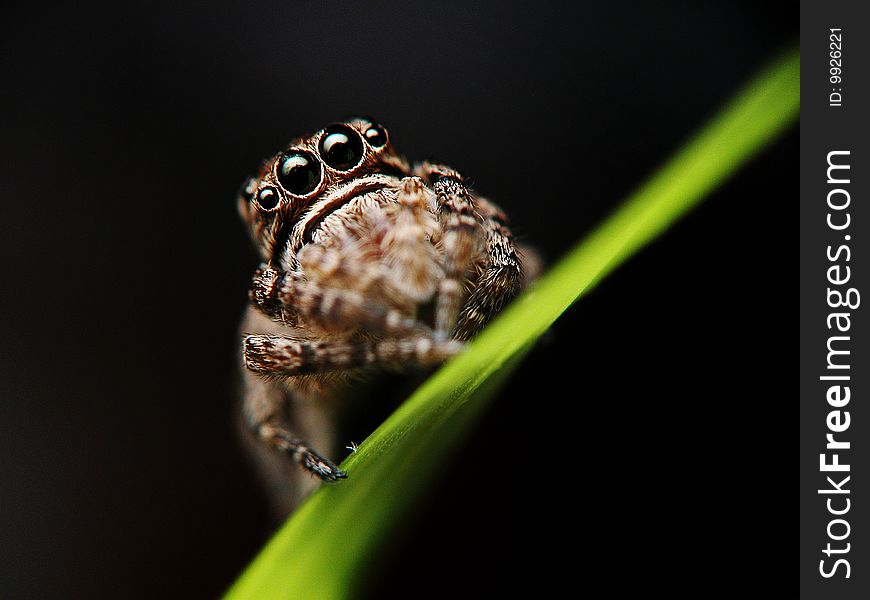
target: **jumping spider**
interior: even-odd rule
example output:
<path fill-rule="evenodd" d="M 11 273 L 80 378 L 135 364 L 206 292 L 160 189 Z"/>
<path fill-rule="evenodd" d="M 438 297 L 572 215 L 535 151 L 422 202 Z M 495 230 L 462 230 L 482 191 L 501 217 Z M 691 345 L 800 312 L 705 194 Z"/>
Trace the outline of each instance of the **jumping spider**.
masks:
<path fill-rule="evenodd" d="M 448 167 L 427 162 L 411 165 L 393 149 L 387 129 L 368 118 L 352 118 L 295 140 L 263 165 L 257 177 L 249 179 L 240 191 L 239 209 L 263 262 L 255 273 L 250 289 L 250 305 L 243 325 L 246 374 L 243 413 L 249 428 L 258 439 L 325 481 L 334 481 L 347 475 L 303 440 L 300 431 L 317 431 L 316 410 L 300 417 L 293 407 L 331 406 L 353 376 L 379 369 L 397 369 L 436 364 L 456 354 L 525 284 L 524 269 L 502 211 L 491 202 L 470 192 L 459 174 Z"/>

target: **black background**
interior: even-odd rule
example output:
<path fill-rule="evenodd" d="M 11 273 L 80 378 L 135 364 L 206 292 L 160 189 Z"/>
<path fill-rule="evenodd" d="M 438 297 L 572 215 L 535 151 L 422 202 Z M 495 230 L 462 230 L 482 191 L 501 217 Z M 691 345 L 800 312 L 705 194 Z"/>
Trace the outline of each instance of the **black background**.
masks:
<path fill-rule="evenodd" d="M 2 11 L 2 134 L 0 138 L 2 295 L 1 441 L 2 597 L 214 598 L 232 581 L 273 530 L 266 501 L 235 440 L 234 423 L 238 322 L 255 259 L 235 212 L 234 194 L 245 175 L 292 137 L 350 114 L 373 114 L 388 124 L 395 145 L 412 159 L 432 157 L 454 166 L 510 213 L 515 231 L 553 262 L 681 145 L 758 67 L 798 38 L 796 3 L 499 3 L 487 8 L 435 3 L 265 2 L 233 5 L 132 3 L 90 7 L 28 3 Z M 792 487 L 784 441 L 794 401 L 787 364 L 796 352 L 797 131 L 795 127 L 663 238 L 637 256 L 563 317 L 519 371 L 388 551 L 368 590 L 373 597 L 434 597 L 472 593 L 541 595 L 602 585 L 616 592 L 631 584 L 672 592 L 788 589 L 780 562 L 793 551 L 797 534 L 786 533 Z"/>

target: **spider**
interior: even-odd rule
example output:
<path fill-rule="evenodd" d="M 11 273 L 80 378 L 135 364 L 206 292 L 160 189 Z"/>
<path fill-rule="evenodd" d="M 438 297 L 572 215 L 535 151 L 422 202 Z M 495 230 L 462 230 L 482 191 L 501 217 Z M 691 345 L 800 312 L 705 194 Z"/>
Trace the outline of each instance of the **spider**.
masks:
<path fill-rule="evenodd" d="M 448 167 L 428 162 L 411 165 L 393 149 L 387 129 L 369 118 L 352 118 L 294 140 L 282 151 L 264 163 L 257 177 L 247 179 L 240 192 L 237 206 L 263 262 L 254 274 L 249 293 L 250 303 L 242 325 L 245 372 L 243 414 L 250 432 L 267 447 L 321 479 L 333 482 L 347 475 L 309 443 L 300 432 L 318 430 L 318 408 L 331 407 L 358 375 L 386 369 L 401 371 L 439 363 L 458 353 L 469 340 L 522 289 L 530 277 L 500 208 L 469 190 L 460 174 Z"/>

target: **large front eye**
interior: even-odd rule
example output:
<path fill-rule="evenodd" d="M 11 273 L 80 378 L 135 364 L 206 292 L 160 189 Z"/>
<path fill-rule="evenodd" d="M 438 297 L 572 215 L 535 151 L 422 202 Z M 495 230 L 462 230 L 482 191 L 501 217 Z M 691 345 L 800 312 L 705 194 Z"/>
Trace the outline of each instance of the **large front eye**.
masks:
<path fill-rule="evenodd" d="M 333 125 L 326 129 L 319 145 L 320 154 L 325 163 L 336 170 L 346 171 L 359 164 L 363 155 L 362 141 L 356 131 L 345 125 Z"/>
<path fill-rule="evenodd" d="M 296 196 L 303 196 L 313 191 L 319 184 L 321 177 L 321 170 L 319 162 L 308 152 L 294 150 L 289 152 L 282 157 L 279 163 L 276 175 L 279 182 L 284 189 Z"/>

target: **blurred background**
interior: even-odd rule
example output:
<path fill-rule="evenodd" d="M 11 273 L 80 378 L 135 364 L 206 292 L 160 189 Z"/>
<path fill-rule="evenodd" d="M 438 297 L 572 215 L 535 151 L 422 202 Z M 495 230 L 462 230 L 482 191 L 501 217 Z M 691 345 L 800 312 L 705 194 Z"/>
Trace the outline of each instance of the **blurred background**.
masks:
<path fill-rule="evenodd" d="M 277 527 L 235 435 L 238 324 L 256 259 L 236 214 L 235 193 L 245 176 L 292 138 L 350 114 L 372 114 L 388 125 L 395 146 L 412 159 L 434 158 L 456 168 L 508 211 L 516 234 L 553 263 L 661 163 L 764 63 L 797 39 L 797 3 L 718 2 L 501 3 L 365 2 L 116 3 L 101 5 L 41 2 L 4 5 L 0 14 L 0 193 L 0 309 L 3 325 L 0 347 L 0 596 L 7 598 L 217 598 Z M 797 542 L 782 505 L 791 505 L 784 432 L 792 431 L 791 356 L 797 349 L 797 132 L 796 126 L 664 237 L 637 256 L 566 314 L 527 360 L 377 562 L 366 598 L 445 597 L 470 594 L 552 596 L 565 587 L 621 590 L 630 583 L 669 593 L 754 590 L 782 596 L 784 557 Z"/>

